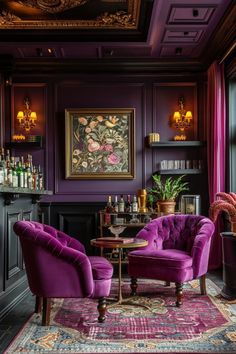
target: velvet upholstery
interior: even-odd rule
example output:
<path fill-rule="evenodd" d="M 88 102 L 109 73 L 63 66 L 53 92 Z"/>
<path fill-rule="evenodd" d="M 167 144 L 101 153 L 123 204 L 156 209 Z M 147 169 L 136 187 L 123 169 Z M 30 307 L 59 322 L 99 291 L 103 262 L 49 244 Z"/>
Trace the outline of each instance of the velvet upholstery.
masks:
<path fill-rule="evenodd" d="M 153 220 L 140 230 L 136 236 L 138 238 L 144 239 L 148 241 L 148 245 L 142 248 L 129 252 L 128 257 L 128 272 L 132 279 L 133 284 L 130 285 L 134 294 L 137 286 L 136 279 L 139 278 L 159 279 L 167 282 L 175 282 L 179 290 L 179 294 L 177 294 L 177 306 L 181 305 L 182 287 L 182 283 L 205 276 L 208 268 L 208 263 L 211 240 L 212 235 L 214 231 L 214 225 L 212 221 L 204 216 L 192 215 L 167 215 Z"/>
<path fill-rule="evenodd" d="M 30 221 L 19 221 L 14 224 L 14 230 L 20 239 L 30 291 L 39 298 L 62 298 L 69 297 L 73 298 L 82 297 L 98 298 L 102 302 L 101 309 L 102 315 L 99 311 L 99 321 L 103 322 L 105 318 L 104 312 L 105 308 L 105 298 L 110 294 L 111 280 L 113 273 L 113 268 L 109 261 L 103 257 L 86 255 L 84 246 L 77 240 L 58 230 L 50 226 L 36 222 Z"/>

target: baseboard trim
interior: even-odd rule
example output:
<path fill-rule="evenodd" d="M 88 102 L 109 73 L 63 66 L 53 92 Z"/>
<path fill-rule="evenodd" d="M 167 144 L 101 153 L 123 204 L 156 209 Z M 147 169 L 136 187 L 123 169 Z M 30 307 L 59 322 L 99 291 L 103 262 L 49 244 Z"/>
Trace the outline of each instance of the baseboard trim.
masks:
<path fill-rule="evenodd" d="M 25 289 L 17 296 L 10 302 L 6 305 L 8 306 L 3 307 L 0 312 L 0 321 L 6 317 L 11 310 L 16 306 L 30 293 L 30 289 L 28 287 Z"/>

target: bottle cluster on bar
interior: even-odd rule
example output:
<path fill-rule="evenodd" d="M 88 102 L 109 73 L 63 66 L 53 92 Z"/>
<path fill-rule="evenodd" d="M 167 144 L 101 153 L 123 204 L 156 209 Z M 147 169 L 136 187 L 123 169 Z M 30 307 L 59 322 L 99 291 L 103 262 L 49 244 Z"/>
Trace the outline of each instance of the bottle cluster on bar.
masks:
<path fill-rule="evenodd" d="M 134 195 L 131 202 L 131 195 L 127 195 L 127 199 L 125 202 L 123 195 L 121 195 L 118 201 L 118 196 L 115 196 L 114 198 L 114 202 L 112 202 L 112 197 L 110 196 L 108 196 L 107 204 L 105 210 L 108 213 L 114 213 L 133 212 L 138 212 L 138 204 L 137 197 L 138 196 Z"/>
<path fill-rule="evenodd" d="M 20 157 L 10 155 L 10 150 L 6 150 L 6 154 L 3 147 L 0 150 L 0 186 L 4 186 L 16 188 L 26 188 L 34 190 L 44 190 L 44 183 L 43 174 L 40 165 L 33 165 L 32 159 L 32 155 L 28 154 L 26 158 L 22 156 Z"/>

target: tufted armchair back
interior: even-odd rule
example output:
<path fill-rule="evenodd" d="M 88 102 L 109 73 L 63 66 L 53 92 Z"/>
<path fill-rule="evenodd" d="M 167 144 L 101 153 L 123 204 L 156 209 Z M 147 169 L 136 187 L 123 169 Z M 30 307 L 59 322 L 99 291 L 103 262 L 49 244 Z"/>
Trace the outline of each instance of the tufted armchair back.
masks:
<path fill-rule="evenodd" d="M 48 225 L 32 221 L 17 221 L 13 227 L 15 232 L 20 238 L 27 276 L 30 289 L 33 294 L 40 298 L 52 298 L 81 297 L 102 298 L 108 296 L 110 292 L 111 280 L 113 272 L 113 267 L 105 258 L 96 256 L 87 256 L 83 244 L 63 232 L 56 229 Z M 100 318 L 101 323 L 104 319 L 103 314 Z M 103 304 L 101 307 L 105 308 Z"/>
<path fill-rule="evenodd" d="M 146 249 L 176 249 L 183 250 L 189 252 L 192 250 L 193 245 L 195 237 L 199 234 L 200 230 L 203 234 L 206 230 L 212 229 L 212 224 L 210 220 L 202 216 L 191 215 L 187 215 L 169 215 L 157 218 L 153 220 L 149 223 L 138 233 L 136 237 L 141 238 L 148 240 L 148 246 L 146 246 Z M 210 239 L 210 233 L 207 233 L 208 236 L 207 239 Z"/>
<path fill-rule="evenodd" d="M 148 245 L 140 249 L 129 252 L 128 256 L 129 262 L 128 268 L 129 274 L 133 279 L 140 277 L 152 278 L 180 284 L 187 281 L 205 276 L 207 271 L 211 240 L 212 235 L 214 231 L 214 224 L 210 219 L 204 216 L 183 214 L 181 215 L 167 215 L 154 219 L 138 232 L 137 237 L 148 241 Z M 206 281 L 203 278 L 202 284 Z"/>

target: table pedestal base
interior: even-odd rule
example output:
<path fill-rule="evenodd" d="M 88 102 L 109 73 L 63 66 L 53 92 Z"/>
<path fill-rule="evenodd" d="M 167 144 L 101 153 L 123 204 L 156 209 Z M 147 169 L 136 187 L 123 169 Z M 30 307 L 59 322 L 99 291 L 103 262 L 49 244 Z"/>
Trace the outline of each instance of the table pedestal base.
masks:
<path fill-rule="evenodd" d="M 151 311 L 151 309 L 148 305 L 144 304 L 140 304 L 135 302 L 135 296 L 130 296 L 132 297 L 117 299 L 116 300 L 114 299 L 108 298 L 107 301 L 115 301 L 114 303 L 110 304 L 107 305 L 107 308 L 109 308 L 121 305 L 125 305 L 138 306 L 143 307 Z"/>

